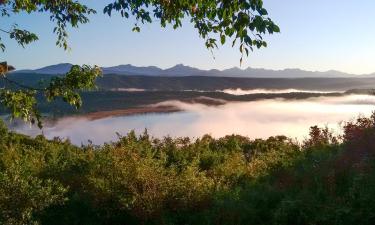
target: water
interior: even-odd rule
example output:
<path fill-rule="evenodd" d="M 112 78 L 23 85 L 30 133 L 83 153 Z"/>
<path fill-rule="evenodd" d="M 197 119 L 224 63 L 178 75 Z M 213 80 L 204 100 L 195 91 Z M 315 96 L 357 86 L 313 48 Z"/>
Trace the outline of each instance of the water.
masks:
<path fill-rule="evenodd" d="M 194 138 L 199 137 L 205 134 L 210 134 L 215 137 L 220 137 L 230 134 L 238 134 L 248 136 L 252 138 L 265 138 L 276 135 L 284 135 L 301 140 L 308 135 L 309 127 L 313 125 L 327 126 L 337 133 L 340 133 L 340 122 L 353 119 L 360 115 L 369 116 L 375 108 L 375 96 L 365 95 L 350 95 L 341 97 L 322 97 L 303 100 L 289 100 L 277 99 L 248 102 L 230 103 L 217 107 L 198 104 L 187 104 L 176 101 L 166 102 L 162 104 L 174 105 L 184 110 L 184 112 L 159 114 L 149 114 L 107 118 L 92 121 L 82 118 L 65 118 L 52 125 L 46 127 L 41 131 L 36 128 L 25 125 L 17 125 L 11 129 L 29 135 L 36 135 L 42 132 L 49 139 L 57 136 L 70 139 L 73 143 L 78 145 L 88 143 L 89 139 L 95 144 L 101 144 L 117 139 L 116 131 L 123 135 L 134 129 L 137 133 L 143 132 L 146 127 L 152 136 L 159 137 L 170 136 L 174 137 L 187 136 Z"/>

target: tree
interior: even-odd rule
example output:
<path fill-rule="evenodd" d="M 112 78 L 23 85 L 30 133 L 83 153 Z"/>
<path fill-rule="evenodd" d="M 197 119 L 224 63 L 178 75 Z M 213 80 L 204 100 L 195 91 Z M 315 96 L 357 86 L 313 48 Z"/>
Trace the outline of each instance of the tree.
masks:
<path fill-rule="evenodd" d="M 233 48 L 238 43 L 241 56 L 240 63 L 242 63 L 243 57 L 255 48 L 267 47 L 267 43 L 261 38 L 267 33 L 272 34 L 281 30 L 268 16 L 267 10 L 263 6 L 263 0 L 117 0 L 105 6 L 103 13 L 109 16 L 116 12 L 125 18 L 133 17 L 137 20 L 132 31 L 139 32 L 141 24 L 150 23 L 159 19 L 161 27 L 166 27 L 169 23 L 175 29 L 181 27 L 183 18 L 189 18 L 199 34 L 205 41 L 205 46 L 210 50 L 226 43 L 227 39 L 231 39 Z M 61 98 L 66 102 L 76 107 L 80 107 L 82 103 L 79 92 L 85 89 L 94 88 L 95 80 L 101 73 L 100 68 L 96 66 L 73 66 L 65 76 L 53 78 L 50 83 L 42 88 L 29 87 L 11 80 L 7 73 L 14 68 L 4 63 L 0 66 L 0 77 L 10 86 L 0 90 L 0 103 L 11 111 L 12 117 L 18 117 L 42 127 L 41 116 L 37 108 L 36 94 L 41 93 L 50 101 Z M 53 32 L 57 37 L 56 45 L 65 49 L 69 49 L 67 27 L 70 26 L 76 28 L 89 22 L 89 15 L 97 12 L 77 0 L 0 0 L 0 7 L 1 17 L 8 17 L 21 13 L 45 13 L 50 15 L 50 20 L 56 24 Z M 38 36 L 30 31 L 19 28 L 17 24 L 9 28 L 0 27 L 0 31 L 3 35 L 7 35 L 23 47 L 38 40 Z M 0 47 L 2 51 L 6 51 L 6 46 L 0 37 Z"/>

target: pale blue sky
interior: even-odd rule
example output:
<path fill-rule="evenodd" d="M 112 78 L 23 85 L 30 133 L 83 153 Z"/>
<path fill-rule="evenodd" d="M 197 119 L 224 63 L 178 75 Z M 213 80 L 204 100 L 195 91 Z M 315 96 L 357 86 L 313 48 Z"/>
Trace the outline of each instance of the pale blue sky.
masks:
<path fill-rule="evenodd" d="M 204 48 L 204 41 L 200 39 L 193 27 L 188 23 L 178 30 L 160 28 L 157 23 L 143 26 L 141 33 L 134 33 L 130 31 L 134 21 L 123 19 L 117 16 L 110 18 L 102 13 L 102 7 L 111 0 L 85 0 L 87 4 L 98 10 L 98 14 L 91 17 L 91 24 L 84 25 L 77 29 L 70 29 L 70 36 L 69 40 L 72 50 L 67 52 L 55 46 L 56 37 L 52 34 L 53 24 L 48 20 L 48 16 L 39 14 L 29 15 L 21 15 L 4 20 L 2 19 L 1 28 L 9 26 L 12 22 L 17 22 L 20 26 L 35 31 L 41 39 L 23 49 L 5 38 L 7 49 L 5 53 L 1 53 L 0 60 L 6 60 L 20 69 L 25 68 L 36 68 L 56 63 L 67 62 L 78 64 L 95 64 L 103 66 L 109 66 L 121 64 L 130 64 L 142 66 L 154 65 L 164 68 L 180 63 L 204 69 L 221 69 L 238 66 L 240 57 L 238 49 L 232 49 L 229 44 L 214 51 L 215 58 Z M 273 69 L 296 68 L 324 71 L 332 69 L 358 74 L 375 72 L 375 0 L 264 0 L 265 5 L 269 12 L 272 19 L 281 27 L 282 33 L 267 37 L 268 48 L 257 50 L 248 57 L 244 62 L 242 67 L 250 67 Z"/>

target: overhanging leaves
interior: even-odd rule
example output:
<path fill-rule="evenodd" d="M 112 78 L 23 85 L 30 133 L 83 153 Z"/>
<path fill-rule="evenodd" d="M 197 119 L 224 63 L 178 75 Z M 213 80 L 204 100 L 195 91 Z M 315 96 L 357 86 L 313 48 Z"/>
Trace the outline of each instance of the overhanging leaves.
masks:
<path fill-rule="evenodd" d="M 27 122 L 36 123 L 40 129 L 42 126 L 41 116 L 38 110 L 36 95 L 38 94 L 42 94 L 50 101 L 60 98 L 74 107 L 78 108 L 83 104 L 80 95 L 80 91 L 87 90 L 94 88 L 96 78 L 101 75 L 101 70 L 97 67 L 84 66 L 82 67 L 76 65 L 72 67 L 70 71 L 64 77 L 54 77 L 46 87 L 42 88 L 28 87 L 11 80 L 4 75 L 0 79 L 4 79 L 9 84 L 15 88 L 0 89 L 0 104 L 6 107 L 10 111 L 12 118 L 20 118 Z"/>
<path fill-rule="evenodd" d="M 254 47 L 259 48 L 267 46 L 266 42 L 262 40 L 262 35 L 280 32 L 280 28 L 267 16 L 268 12 L 263 6 L 263 0 L 176 0 L 172 1 L 166 0 L 144 0 L 140 1 L 126 0 L 117 0 L 104 8 L 104 12 L 110 16 L 116 11 L 120 13 L 123 17 L 128 18 L 131 14 L 139 23 L 150 23 L 154 20 L 159 20 L 162 27 L 171 24 L 175 29 L 182 26 L 182 20 L 190 17 L 190 21 L 197 30 L 200 36 L 206 40 L 205 44 L 208 49 L 217 48 L 217 38 L 223 46 L 226 42 L 228 38 L 232 38 L 232 43 L 238 43 L 241 47 L 241 53 L 252 51 Z M 132 31 L 139 31 L 138 24 Z"/>

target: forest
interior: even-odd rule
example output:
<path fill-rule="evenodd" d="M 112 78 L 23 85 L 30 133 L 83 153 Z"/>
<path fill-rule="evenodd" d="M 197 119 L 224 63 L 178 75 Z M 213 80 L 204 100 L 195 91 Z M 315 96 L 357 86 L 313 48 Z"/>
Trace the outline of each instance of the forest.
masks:
<path fill-rule="evenodd" d="M 33 138 L 9 131 L 4 124 L 0 124 L 0 212 L 0 224 L 184 224 L 364 224 L 373 224 L 375 217 L 375 154 L 375 114 L 368 118 L 362 117 L 343 124 L 343 133 L 339 136 L 332 134 L 328 128 L 311 127 L 309 137 L 301 143 L 284 136 L 271 137 L 266 140 L 259 139 L 251 140 L 246 137 L 234 135 L 216 139 L 207 135 L 197 139 L 166 137 L 162 139 L 153 138 L 146 131 L 138 137 L 133 131 L 124 137 L 119 135 L 117 141 L 98 146 L 91 144 L 79 147 L 58 138 L 49 141 L 42 136 Z"/>
<path fill-rule="evenodd" d="M 331 91 L 346 91 L 350 89 L 362 89 L 367 88 L 372 89 L 375 85 L 375 77 L 348 77 L 344 78 L 334 77 L 296 78 L 261 78 L 227 77 L 191 76 L 186 76 L 182 77 L 172 76 L 168 77 L 164 76 L 133 76 L 125 74 L 121 75 L 115 74 L 106 74 L 96 79 L 96 85 L 99 90 L 111 90 L 121 88 L 135 88 L 149 90 L 178 91 L 185 90 L 192 90 L 213 91 L 234 88 L 247 89 L 288 89 L 292 88 L 297 89 Z M 8 76 L 11 80 L 27 86 L 36 87 L 45 87 L 51 79 L 57 75 L 50 74 L 26 73 L 10 73 Z M 12 85 L 0 79 L 0 85 Z"/>

